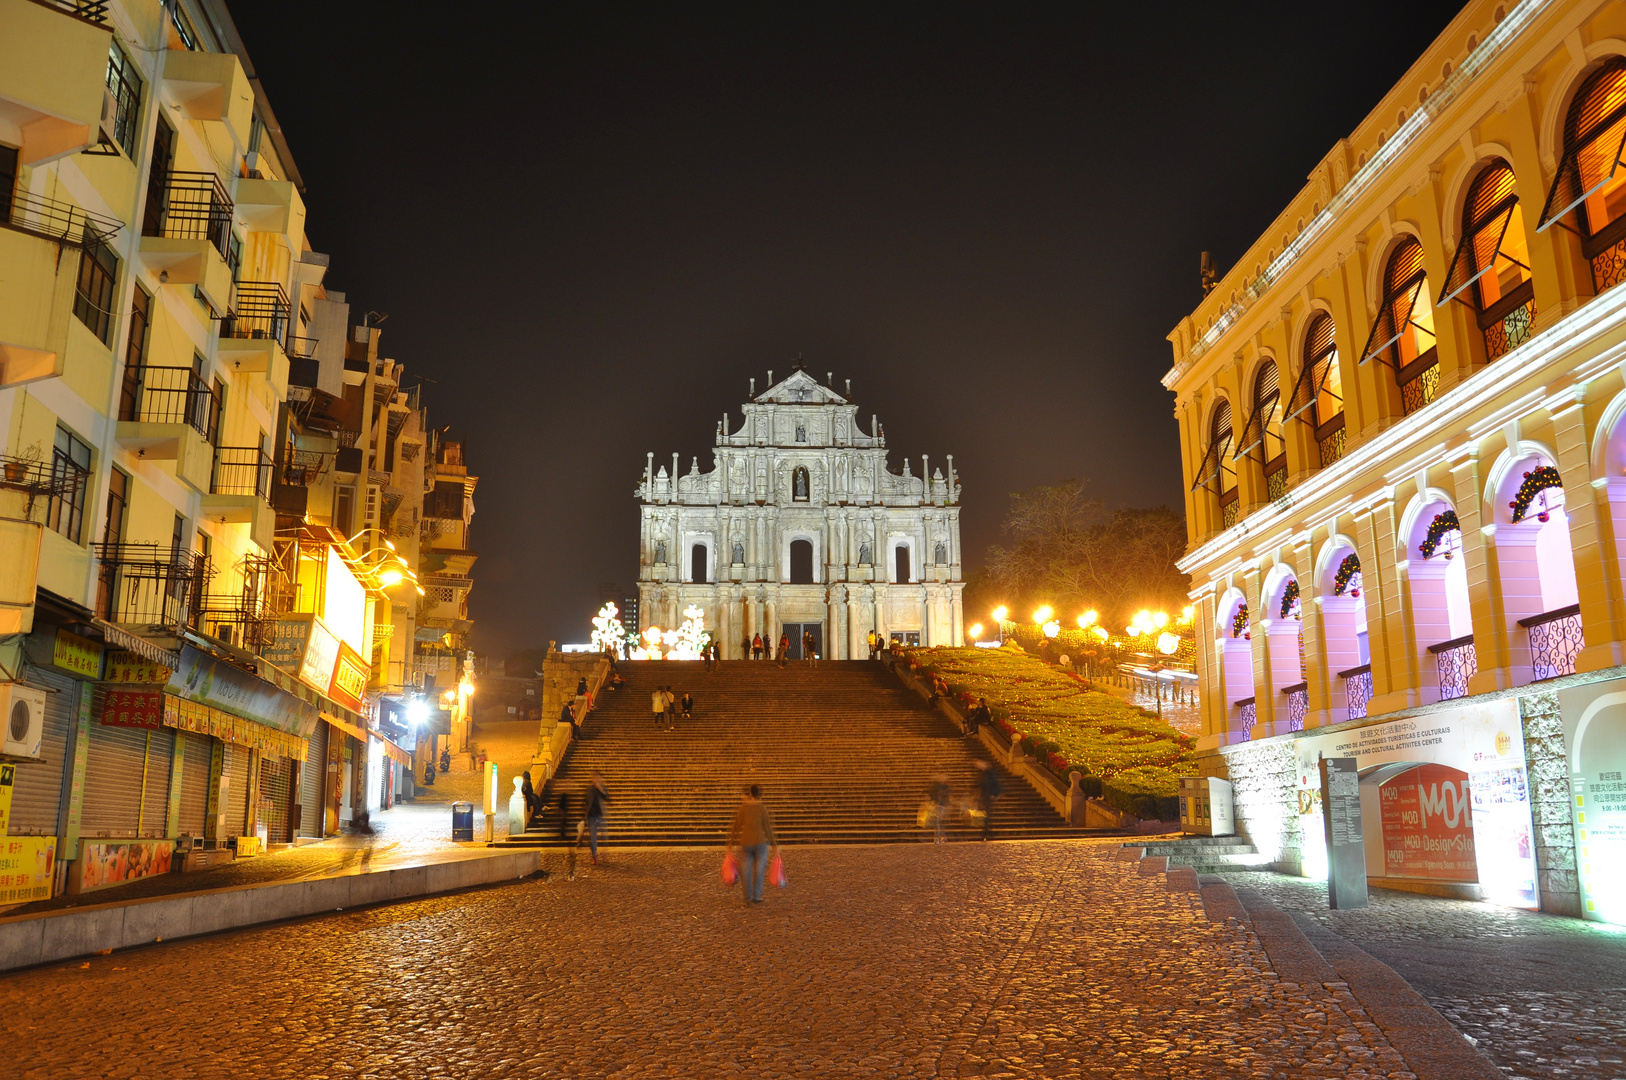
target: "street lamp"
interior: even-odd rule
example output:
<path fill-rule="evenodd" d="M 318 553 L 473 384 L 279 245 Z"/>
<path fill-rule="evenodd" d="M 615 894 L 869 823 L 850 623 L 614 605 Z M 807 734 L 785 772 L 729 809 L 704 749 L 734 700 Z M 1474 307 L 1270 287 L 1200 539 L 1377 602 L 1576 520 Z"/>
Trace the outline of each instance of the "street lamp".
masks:
<path fill-rule="evenodd" d="M 999 629 L 1000 642 L 1002 646 L 1004 642 L 1004 627 L 1009 614 L 1008 607 L 1001 605 L 992 610 L 991 615 Z"/>

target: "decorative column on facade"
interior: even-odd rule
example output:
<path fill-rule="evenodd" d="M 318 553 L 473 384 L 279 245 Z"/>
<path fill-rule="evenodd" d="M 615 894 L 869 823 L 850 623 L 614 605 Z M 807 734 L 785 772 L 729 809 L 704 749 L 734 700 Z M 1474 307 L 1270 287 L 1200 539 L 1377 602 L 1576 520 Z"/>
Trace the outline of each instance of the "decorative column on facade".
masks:
<path fill-rule="evenodd" d="M 845 588 L 838 584 L 831 587 L 828 595 L 827 606 L 828 619 L 826 633 L 825 651 L 828 659 L 846 659 L 841 654 L 840 644 L 843 636 L 841 632 Z"/>
<path fill-rule="evenodd" d="M 1210 749 L 1225 744 L 1226 723 L 1229 711 L 1219 644 L 1214 628 L 1218 617 L 1215 586 L 1211 584 L 1193 600 L 1198 670 L 1202 692 L 1199 698 L 1201 731 L 1198 749 Z"/>
<path fill-rule="evenodd" d="M 1304 663 L 1304 676 L 1307 707 L 1305 721 L 1306 730 L 1319 725 L 1321 716 L 1327 715 L 1337 702 L 1331 697 L 1320 581 L 1315 561 L 1316 546 L 1312 537 L 1305 537 L 1294 548 L 1295 564 L 1302 569 L 1296 580 L 1300 591 L 1301 621 L 1300 631 Z"/>
<path fill-rule="evenodd" d="M 1480 459 L 1476 453 L 1470 453 L 1465 459 L 1452 465 L 1453 500 L 1461 529 L 1477 670 L 1468 683 L 1469 694 L 1477 694 L 1510 686 L 1511 658 L 1509 651 L 1509 637 L 1503 616 L 1504 608 L 1500 592 L 1494 521 L 1485 520 Z"/>
<path fill-rule="evenodd" d="M 1404 566 L 1397 564 L 1397 551 L 1394 492 L 1392 488 L 1372 503 L 1355 511 L 1352 524 L 1361 566 L 1363 599 L 1366 603 L 1372 690 L 1368 716 L 1416 705 L 1416 647 L 1408 605 Z"/>
<path fill-rule="evenodd" d="M 1564 481 L 1564 502 L 1574 566 L 1585 646 L 1576 659 L 1576 671 L 1593 671 L 1622 664 L 1621 631 L 1614 613 L 1620 609 L 1619 582 L 1607 483 L 1599 484 L 1593 479 L 1591 453 L 1584 411 L 1584 392 L 1578 392 L 1567 405 L 1552 413 L 1557 464 Z"/>

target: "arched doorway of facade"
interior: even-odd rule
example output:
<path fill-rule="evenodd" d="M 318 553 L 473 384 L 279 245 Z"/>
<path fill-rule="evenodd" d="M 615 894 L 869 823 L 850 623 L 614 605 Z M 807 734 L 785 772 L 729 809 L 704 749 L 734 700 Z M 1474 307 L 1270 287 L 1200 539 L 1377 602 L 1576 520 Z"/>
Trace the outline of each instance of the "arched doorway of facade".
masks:
<path fill-rule="evenodd" d="M 1331 686 L 1330 708 L 1334 722 L 1365 717 L 1372 690 L 1368 630 L 1360 559 L 1353 545 L 1342 537 L 1334 537 L 1323 551 L 1318 578 L 1318 602 L 1321 617 L 1322 645 L 1329 675 L 1337 680 Z"/>
<path fill-rule="evenodd" d="M 708 583 L 710 579 L 708 563 L 708 550 L 706 544 L 696 543 L 691 546 L 691 569 L 690 580 L 695 583 Z"/>
<path fill-rule="evenodd" d="M 1266 578 L 1260 624 L 1265 632 L 1270 681 L 1278 725 L 1285 722 L 1285 730 L 1303 730 L 1308 707 L 1302 638 L 1302 604 L 1296 574 L 1286 564 L 1278 564 Z"/>
<path fill-rule="evenodd" d="M 1224 595 L 1217 609 L 1216 642 L 1225 692 L 1227 730 L 1231 741 L 1246 741 L 1250 736 L 1257 714 L 1255 706 L 1250 614 L 1246 600 L 1240 591 L 1233 588 Z"/>
<path fill-rule="evenodd" d="M 790 584 L 811 584 L 815 583 L 814 572 L 813 545 L 810 540 L 802 539 L 791 540 L 789 551 Z"/>
<path fill-rule="evenodd" d="M 1467 569 L 1459 520 L 1451 501 L 1438 491 L 1429 491 L 1418 497 L 1409 509 L 1404 535 L 1406 546 L 1399 556 L 1407 565 L 1410 590 L 1413 637 L 1417 653 L 1420 698 L 1424 703 L 1466 696 L 1468 680 L 1479 670 L 1469 604 Z"/>
<path fill-rule="evenodd" d="M 904 543 L 899 543 L 894 548 L 895 572 L 895 581 L 900 584 L 907 583 L 911 580 L 911 570 L 910 547 Z"/>
<path fill-rule="evenodd" d="M 1515 685 L 1572 673 L 1583 642 L 1577 586 L 1562 479 L 1550 456 L 1541 451 L 1525 453 L 1494 476 L 1497 561 L 1504 609 L 1506 613 Z"/>

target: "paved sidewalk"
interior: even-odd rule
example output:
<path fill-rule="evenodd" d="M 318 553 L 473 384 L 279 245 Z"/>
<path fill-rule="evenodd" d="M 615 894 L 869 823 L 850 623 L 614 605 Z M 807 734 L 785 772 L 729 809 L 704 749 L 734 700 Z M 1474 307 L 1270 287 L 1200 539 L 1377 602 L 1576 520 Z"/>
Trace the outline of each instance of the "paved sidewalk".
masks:
<path fill-rule="evenodd" d="M 470 1077 L 975 1077 L 1193 1080 L 1304 1077 L 1411 1080 L 1417 1076 L 1342 984 L 1296 983 L 1278 974 L 1246 923 L 1208 921 L 1200 898 L 1117 858 L 1117 841 L 806 848 L 786 852 L 791 885 L 752 907 L 718 882 L 716 851 L 606 851 L 602 866 L 482 891 L 339 914 L 27 971 L 0 980 L 0 1043 L 29 1048 L 13 1062 L 18 1077 Z M 225 1001 L 243 1022 L 211 1025 L 207 1037 L 175 1036 L 176 1017 L 214 1016 Z M 543 865 L 559 871 L 564 857 L 549 854 Z"/>
<path fill-rule="evenodd" d="M 1315 940 L 1317 931 L 1347 941 L 1389 965 L 1511 1077 L 1521 1080 L 1626 1080 L 1626 929 L 1486 904 L 1374 889 L 1366 909 L 1329 910 L 1324 883 L 1262 872 L 1222 874 L 1238 890 L 1253 890 L 1293 916 Z"/>

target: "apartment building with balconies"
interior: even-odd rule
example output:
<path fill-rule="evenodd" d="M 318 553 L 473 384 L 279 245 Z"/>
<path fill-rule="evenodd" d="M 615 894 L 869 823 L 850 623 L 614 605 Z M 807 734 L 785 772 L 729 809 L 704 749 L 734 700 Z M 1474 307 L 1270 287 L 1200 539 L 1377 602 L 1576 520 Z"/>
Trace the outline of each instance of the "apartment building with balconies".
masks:
<path fill-rule="evenodd" d="M 1626 82 L 1626 10 L 1597 0 L 1468 4 L 1363 122 L 1312 167 L 1304 189 L 1169 336 L 1175 364 L 1162 381 L 1176 396 L 1191 543 L 1181 567 L 1192 576 L 1203 689 L 1202 770 L 1233 779 L 1243 828 L 1280 868 L 1313 874 L 1326 872 L 1318 760 L 1345 755 L 1359 760 L 1367 876 L 1391 887 L 1476 897 L 1619 922 L 1626 914 L 1626 442 L 1626 289 Z"/>
<path fill-rule="evenodd" d="M 400 609 L 416 616 L 415 565 L 427 443 L 416 391 L 400 389 L 400 365 L 376 357 L 377 327 L 352 328 L 343 294 L 325 290 L 328 257 L 309 248 L 301 175 L 243 42 L 221 0 L 0 0 L 0 640 L 0 695 L 11 719 L 3 759 L 17 765 L 6 832 L 46 851 L 59 871 L 8 901 L 107 884 L 106 866 L 164 867 L 193 847 L 250 854 L 267 844 L 335 833 L 356 813 L 410 789 L 410 752 L 378 731 L 377 710 Z M 403 505 L 410 519 L 405 559 L 389 536 Z"/>

